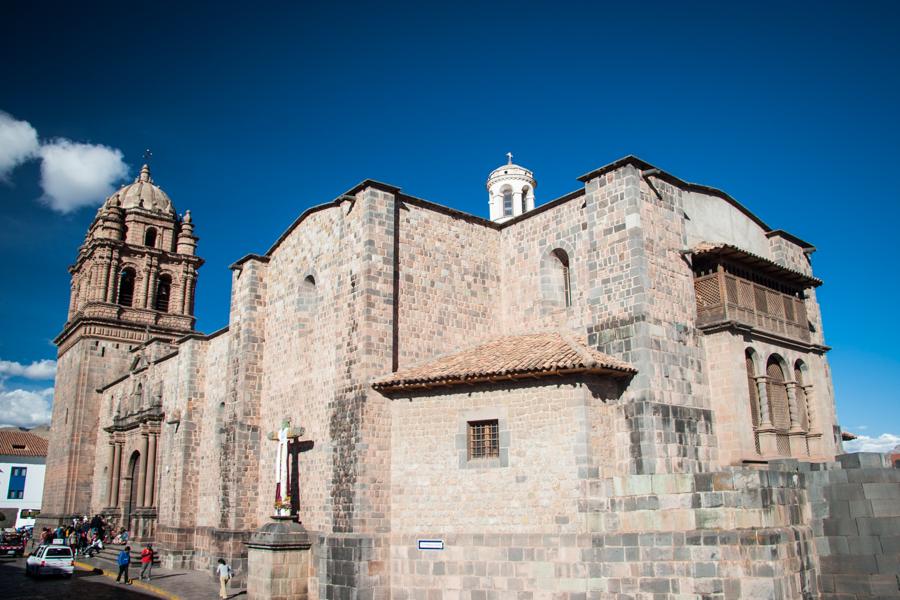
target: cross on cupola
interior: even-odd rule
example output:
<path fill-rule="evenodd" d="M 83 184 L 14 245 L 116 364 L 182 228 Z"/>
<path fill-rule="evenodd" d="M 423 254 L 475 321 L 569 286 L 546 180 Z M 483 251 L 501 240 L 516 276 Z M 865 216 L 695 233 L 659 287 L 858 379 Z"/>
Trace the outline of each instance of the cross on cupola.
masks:
<path fill-rule="evenodd" d="M 299 454 L 312 448 L 314 443 L 309 440 L 300 440 L 305 434 L 305 429 L 301 427 L 292 428 L 289 420 L 284 420 L 278 430 L 268 434 L 268 439 L 277 442 L 275 461 L 275 495 L 274 508 L 276 517 L 296 517 L 299 510 Z"/>

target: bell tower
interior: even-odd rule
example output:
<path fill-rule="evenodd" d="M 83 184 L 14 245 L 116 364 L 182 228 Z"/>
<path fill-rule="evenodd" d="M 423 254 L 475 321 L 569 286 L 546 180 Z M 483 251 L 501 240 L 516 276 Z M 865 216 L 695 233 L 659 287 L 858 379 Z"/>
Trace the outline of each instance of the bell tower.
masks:
<path fill-rule="evenodd" d="M 507 153 L 508 163 L 496 169 L 490 173 L 486 185 L 489 195 L 490 219 L 495 222 L 502 223 L 533 209 L 535 200 L 534 191 L 537 184 L 533 172 L 512 162 L 512 153 Z"/>
<path fill-rule="evenodd" d="M 132 350 L 152 338 L 168 343 L 194 331 L 194 296 L 198 270 L 204 261 L 195 255 L 197 239 L 189 210 L 179 217 L 168 195 L 153 181 L 148 164 L 143 166 L 135 181 L 112 194 L 99 209 L 71 268 L 71 290 L 67 322 L 54 342 L 58 348 L 58 362 L 41 518 L 42 526 L 98 511 L 99 498 L 93 498 L 94 479 L 103 475 L 94 472 L 100 397 L 96 389 L 128 372 Z"/>

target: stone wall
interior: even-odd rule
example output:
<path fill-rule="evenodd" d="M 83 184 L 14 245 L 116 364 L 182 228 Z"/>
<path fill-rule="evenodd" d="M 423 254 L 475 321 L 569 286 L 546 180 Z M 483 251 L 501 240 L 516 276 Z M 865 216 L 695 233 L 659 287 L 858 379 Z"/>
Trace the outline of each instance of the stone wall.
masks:
<path fill-rule="evenodd" d="M 101 417 L 100 399 L 94 390 L 127 370 L 133 346 L 128 343 L 84 337 L 63 351 L 58 359 L 52 418 L 52 433 L 49 442 L 42 508 L 43 515 L 37 526 L 56 526 L 59 519 L 87 514 L 95 507 L 94 483 L 103 474 L 94 463 L 98 447 L 98 425 Z M 105 444 L 99 444 L 100 449 L 105 450 Z"/>
<path fill-rule="evenodd" d="M 812 524 L 820 565 L 821 598 L 829 600 L 848 600 L 876 598 L 900 598 L 900 469 L 890 469 L 884 455 L 869 453 L 840 455 L 837 463 L 797 465 L 807 478 L 813 518 Z"/>

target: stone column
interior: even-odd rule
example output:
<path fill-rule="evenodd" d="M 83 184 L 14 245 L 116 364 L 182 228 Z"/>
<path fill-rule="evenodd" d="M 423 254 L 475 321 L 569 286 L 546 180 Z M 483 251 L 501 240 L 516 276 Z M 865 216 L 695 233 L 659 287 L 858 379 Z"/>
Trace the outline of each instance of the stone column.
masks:
<path fill-rule="evenodd" d="M 154 259 L 151 259 L 151 266 L 149 276 L 147 300 L 147 308 L 155 309 L 157 288 L 158 270 L 158 265 Z"/>
<path fill-rule="evenodd" d="M 193 270 L 189 267 L 187 270 L 183 283 L 184 288 L 183 293 L 183 302 L 181 314 L 186 315 L 191 314 L 191 307 L 193 295 L 193 289 L 194 275 Z"/>
<path fill-rule="evenodd" d="M 113 501 L 112 503 L 113 498 L 115 479 L 115 474 L 114 467 L 117 455 L 117 447 L 115 443 L 110 443 L 109 462 L 109 476 L 107 500 L 107 506 L 114 506 Z"/>
<path fill-rule="evenodd" d="M 121 481 L 120 472 L 123 444 L 119 442 L 115 442 L 115 455 L 113 471 L 114 484 L 113 489 L 113 500 L 110 506 L 117 507 L 119 504 L 120 485 Z"/>
<path fill-rule="evenodd" d="M 104 265 L 102 270 L 101 291 L 99 298 L 100 301 L 107 302 L 108 298 L 109 278 L 111 267 L 110 253 L 108 251 L 103 254 Z"/>
<path fill-rule="evenodd" d="M 789 413 L 791 426 L 790 427 L 790 432 L 797 432 L 802 431 L 799 409 L 797 402 L 796 388 L 797 384 L 794 382 L 786 382 L 785 384 L 788 401 Z"/>
<path fill-rule="evenodd" d="M 767 391 L 767 376 L 758 376 L 754 378 L 757 386 L 759 402 L 760 429 L 772 428 Z"/>
<path fill-rule="evenodd" d="M 144 256 L 144 265 L 142 270 L 143 276 L 141 277 L 140 288 L 139 290 L 135 290 L 135 300 L 132 304 L 133 307 L 140 308 L 148 308 L 148 304 L 147 299 L 148 295 L 151 266 L 151 258 L 148 256 Z"/>
<path fill-rule="evenodd" d="M 145 481 L 144 502 L 144 506 L 155 506 L 154 498 L 156 477 L 155 470 L 157 433 L 150 433 L 148 437 L 149 439 L 149 444 L 147 456 L 146 483 Z"/>
<path fill-rule="evenodd" d="M 144 490 L 146 483 L 147 470 L 148 462 L 147 458 L 148 454 L 148 442 L 149 434 L 143 432 L 142 437 L 142 446 L 140 459 L 139 472 L 136 492 L 137 496 L 134 506 L 139 507 L 144 506 Z"/>
<path fill-rule="evenodd" d="M 759 447 L 761 455 L 766 456 L 773 456 L 778 453 L 777 440 L 777 435 L 772 424 L 767 389 L 767 384 L 768 378 L 765 376 L 758 376 L 754 378 L 756 382 L 759 400 L 759 407 L 760 423 L 757 434 L 759 439 Z"/>
<path fill-rule="evenodd" d="M 107 302 L 114 303 L 117 301 L 118 266 L 118 250 L 113 250 L 110 259 L 110 267 L 108 276 L 107 295 Z"/>
<path fill-rule="evenodd" d="M 521 190 L 513 192 L 513 207 L 512 216 L 518 216 L 523 214 L 523 209 L 522 205 L 523 197 Z"/>

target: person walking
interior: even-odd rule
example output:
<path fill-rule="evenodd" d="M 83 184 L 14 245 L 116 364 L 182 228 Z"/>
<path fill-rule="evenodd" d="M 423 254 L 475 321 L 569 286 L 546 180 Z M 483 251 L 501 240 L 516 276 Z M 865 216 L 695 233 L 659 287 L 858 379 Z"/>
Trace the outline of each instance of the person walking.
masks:
<path fill-rule="evenodd" d="M 140 580 L 143 580 L 150 581 L 152 572 L 154 554 L 155 554 L 151 544 L 148 543 L 142 551 L 141 556 L 142 569 L 140 575 Z"/>
<path fill-rule="evenodd" d="M 127 546 L 118 554 L 117 563 L 119 567 L 119 572 L 116 580 L 117 584 L 124 573 L 124 584 L 130 584 L 128 572 L 131 558 L 130 555 L 131 546 Z"/>
<path fill-rule="evenodd" d="M 220 591 L 219 596 L 222 600 L 228 598 L 227 591 L 227 585 L 231 578 L 233 573 L 231 567 L 226 564 L 224 559 L 220 558 L 218 561 L 218 565 L 216 571 L 219 577 L 220 585 Z"/>

